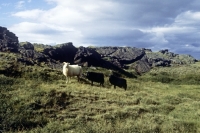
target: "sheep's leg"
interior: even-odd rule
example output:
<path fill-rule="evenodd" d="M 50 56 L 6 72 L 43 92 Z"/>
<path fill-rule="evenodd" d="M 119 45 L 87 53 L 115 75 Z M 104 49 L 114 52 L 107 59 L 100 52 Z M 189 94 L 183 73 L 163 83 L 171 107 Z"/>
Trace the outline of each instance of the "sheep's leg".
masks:
<path fill-rule="evenodd" d="M 68 81 L 69 79 L 69 83 L 71 83 L 71 76 L 69 76 Z"/>
<path fill-rule="evenodd" d="M 103 83 L 100 83 L 100 86 L 103 86 Z"/>
<path fill-rule="evenodd" d="M 68 83 L 68 77 L 66 75 L 66 83 Z"/>
<path fill-rule="evenodd" d="M 102 82 L 101 84 L 102 88 L 104 86 Z"/>
<path fill-rule="evenodd" d="M 77 75 L 78 81 L 79 82 L 80 81 L 80 77 L 78 76 Z"/>

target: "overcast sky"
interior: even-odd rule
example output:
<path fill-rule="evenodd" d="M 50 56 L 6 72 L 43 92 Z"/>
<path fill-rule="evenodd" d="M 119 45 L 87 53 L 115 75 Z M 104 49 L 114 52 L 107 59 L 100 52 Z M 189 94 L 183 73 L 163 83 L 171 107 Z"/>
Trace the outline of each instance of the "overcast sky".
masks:
<path fill-rule="evenodd" d="M 19 1 L 15 0 L 7 0 L 0 3 L 0 26 L 6 27 L 9 30 L 17 35 L 20 42 L 28 41 L 32 43 L 40 43 L 54 45 L 68 42 L 72 42 L 76 46 L 130 46 L 140 48 L 146 48 L 151 49 L 154 51 L 158 51 L 162 49 L 169 49 L 169 51 L 180 54 L 189 54 L 200 60 L 200 0 L 119 0 L 23 0 Z"/>

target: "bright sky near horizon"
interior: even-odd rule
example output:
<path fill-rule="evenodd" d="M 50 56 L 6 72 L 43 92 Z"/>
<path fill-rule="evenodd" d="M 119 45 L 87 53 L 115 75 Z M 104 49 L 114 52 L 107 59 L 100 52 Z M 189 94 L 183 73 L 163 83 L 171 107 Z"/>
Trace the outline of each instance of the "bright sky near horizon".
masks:
<path fill-rule="evenodd" d="M 27 41 L 33 43 L 40 43 L 52 45 L 71 42 L 76 46 L 127 46 L 151 49 L 154 51 L 158 51 L 162 49 L 169 49 L 170 52 L 181 54 L 189 54 L 198 59 L 200 59 L 200 0 L 177 0 L 173 1 L 167 0 L 18 0 L 7 0 L 0 3 L 0 26 L 6 27 L 9 30 L 17 35 L 20 42 Z"/>

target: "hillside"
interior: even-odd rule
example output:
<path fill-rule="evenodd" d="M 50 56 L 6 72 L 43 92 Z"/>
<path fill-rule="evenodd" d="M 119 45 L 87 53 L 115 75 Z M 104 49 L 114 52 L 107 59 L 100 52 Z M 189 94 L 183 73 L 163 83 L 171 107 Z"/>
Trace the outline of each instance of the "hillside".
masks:
<path fill-rule="evenodd" d="M 111 69 L 130 76 L 132 75 L 131 73 L 127 74 L 127 70 L 133 70 L 140 74 L 147 72 L 153 67 L 162 66 L 164 67 L 169 66 L 187 64 L 192 64 L 198 61 L 189 55 L 181 55 L 170 52 L 167 50 L 161 50 L 157 52 L 153 52 L 150 50 L 145 48 L 141 49 L 133 47 L 82 47 L 76 48 L 71 42 L 57 45 L 56 46 L 52 46 L 40 44 L 32 44 L 28 42 L 18 42 L 18 37 L 13 33 L 8 30 L 4 27 L 0 27 L 0 52 L 11 52 L 17 54 L 15 61 L 23 63 L 25 65 L 37 65 L 41 66 L 44 64 L 50 67 L 50 68 L 61 69 L 62 65 L 62 62 L 69 62 L 72 64 L 77 64 L 88 67 L 89 66 L 102 67 L 107 69 Z"/>
<path fill-rule="evenodd" d="M 115 90 L 108 80 L 109 70 L 98 67 L 96 71 L 104 72 L 105 76 L 105 80 L 104 87 L 100 87 L 96 82 L 93 87 L 88 80 L 83 79 L 78 83 L 76 78 L 71 78 L 71 83 L 67 84 L 65 82 L 65 78 L 60 71 L 48 68 L 33 66 L 20 69 L 25 71 L 18 77 L 0 75 L 0 105 L 1 103 L 0 112 L 1 112 L 0 119 L 1 120 L 0 129 L 3 132 L 88 132 L 159 132 L 163 133 L 168 132 L 199 132 L 200 130 L 199 116 L 200 98 L 200 90 L 199 86 L 200 82 L 200 78 L 197 72 L 200 72 L 200 64 L 198 63 L 194 65 L 182 66 L 178 66 L 172 70 L 170 67 L 162 68 L 154 68 L 149 72 L 136 79 L 134 78 L 126 78 L 128 86 L 126 92 L 125 90 L 117 87 Z M 181 72 L 185 70 L 185 74 Z"/>
<path fill-rule="evenodd" d="M 42 132 L 75 132 L 79 133 L 98 132 L 114 132 L 118 133 L 125 132 L 169 133 L 179 132 L 184 133 L 195 133 L 200 132 L 200 78 L 199 74 L 200 70 L 200 63 L 195 59 L 188 55 L 180 55 L 172 53 L 167 50 L 162 50 L 154 53 L 150 50 L 131 47 L 92 47 L 81 47 L 77 48 L 71 43 L 62 44 L 55 46 L 51 46 L 40 44 L 32 44 L 28 42 L 19 43 L 17 38 L 12 32 L 12 34 L 4 28 L 0 27 L 0 93 L 0 132 L 10 133 L 11 132 L 35 133 Z M 76 77 L 71 78 L 71 82 L 66 84 L 64 75 L 62 73 L 62 62 L 64 61 L 72 63 L 82 65 L 84 72 L 89 71 L 102 72 L 105 76 L 104 88 L 95 82 L 93 86 L 90 85 L 90 81 L 83 77 L 81 78 L 81 82 L 78 82 Z M 117 87 L 115 90 L 108 80 L 111 73 L 111 69 L 127 80 L 127 90 Z"/>

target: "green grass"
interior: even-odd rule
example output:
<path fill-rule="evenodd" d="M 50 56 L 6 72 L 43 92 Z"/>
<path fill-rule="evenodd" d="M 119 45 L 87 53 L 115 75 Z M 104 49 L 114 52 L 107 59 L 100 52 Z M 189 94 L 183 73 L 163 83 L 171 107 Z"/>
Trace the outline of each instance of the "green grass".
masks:
<path fill-rule="evenodd" d="M 175 84 L 181 84 L 194 85 L 199 85 L 200 83 L 200 78 L 199 74 L 200 70 L 200 62 L 197 62 L 197 63 L 189 65 L 183 65 L 172 67 L 159 68 L 157 67 L 152 69 L 152 70 L 141 77 L 140 78 L 140 79 L 150 81 L 166 83 Z"/>
<path fill-rule="evenodd" d="M 100 87 L 100 85 L 96 83 L 91 87 L 89 80 L 83 79 L 78 83 L 76 77 L 72 78 L 69 84 L 65 84 L 65 78 L 62 74 L 61 70 L 53 70 L 48 68 L 36 66 L 19 69 L 23 66 L 16 65 L 15 70 L 21 72 L 21 76 L 17 77 L 0 75 L 0 132 L 22 132 L 26 133 L 51 132 L 78 132 L 82 133 L 95 132 L 100 132 L 104 133 L 114 132 L 119 133 L 123 132 L 162 133 L 191 133 L 200 132 L 200 92 L 198 71 L 200 71 L 200 63 L 186 66 L 178 66 L 171 68 L 157 68 L 153 69 L 148 73 L 143 75 L 137 79 L 133 78 L 126 78 L 128 86 L 127 91 L 121 88 L 114 89 L 110 84 L 108 80 L 109 71 L 98 67 L 96 71 L 105 73 L 105 83 L 104 87 Z"/>

